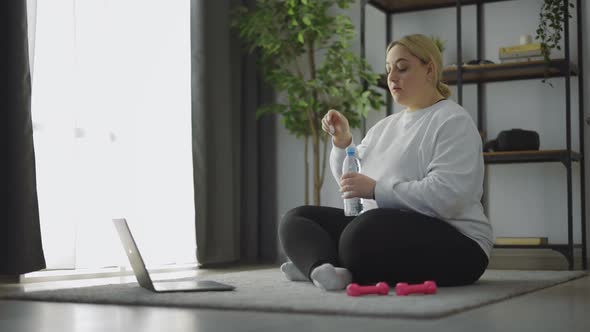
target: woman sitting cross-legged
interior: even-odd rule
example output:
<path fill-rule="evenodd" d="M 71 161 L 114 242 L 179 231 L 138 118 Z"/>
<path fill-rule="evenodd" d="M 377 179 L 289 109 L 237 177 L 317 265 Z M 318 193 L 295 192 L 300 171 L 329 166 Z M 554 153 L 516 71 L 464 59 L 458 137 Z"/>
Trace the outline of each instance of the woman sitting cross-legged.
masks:
<path fill-rule="evenodd" d="M 397 282 L 420 283 L 431 279 L 441 286 L 467 285 L 476 282 L 486 269 L 493 244 L 492 228 L 483 211 L 481 200 L 483 188 L 484 167 L 481 138 L 471 117 L 465 109 L 450 99 L 450 89 L 441 81 L 442 69 L 442 57 L 437 47 L 429 37 L 422 35 L 411 35 L 389 44 L 386 56 L 387 82 L 395 102 L 404 106 L 404 110 L 384 118 L 371 128 L 361 143 L 356 146 L 362 165 L 362 173 L 342 174 L 342 164 L 346 154 L 345 149 L 354 144 L 347 119 L 336 110 L 330 110 L 322 120 L 323 130 L 331 135 L 333 146 L 330 157 L 330 165 L 344 198 L 361 197 L 363 204 L 363 213 L 356 217 L 345 216 L 342 209 L 317 206 L 303 206 L 292 209 L 284 215 L 279 226 L 279 237 L 289 261 L 280 267 L 289 280 L 310 280 L 323 290 L 337 290 L 345 288 L 348 283 L 372 284 L 383 281 L 394 286 Z"/>

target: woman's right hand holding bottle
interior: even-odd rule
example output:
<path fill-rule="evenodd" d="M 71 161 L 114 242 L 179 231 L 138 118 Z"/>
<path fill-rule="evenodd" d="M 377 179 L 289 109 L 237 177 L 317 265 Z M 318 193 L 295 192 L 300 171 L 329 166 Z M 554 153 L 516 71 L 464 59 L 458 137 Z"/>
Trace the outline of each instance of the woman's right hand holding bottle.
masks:
<path fill-rule="evenodd" d="M 328 111 L 322 120 L 322 129 L 327 133 L 332 136 L 333 144 L 339 148 L 345 148 L 351 144 L 352 140 L 352 136 L 349 125 L 348 121 L 344 115 L 337 111 L 332 109 Z"/>

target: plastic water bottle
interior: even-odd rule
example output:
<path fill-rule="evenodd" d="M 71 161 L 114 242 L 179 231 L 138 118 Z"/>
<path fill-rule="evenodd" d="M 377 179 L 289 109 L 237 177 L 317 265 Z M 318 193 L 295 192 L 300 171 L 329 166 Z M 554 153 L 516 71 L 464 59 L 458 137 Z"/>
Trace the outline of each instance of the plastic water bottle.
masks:
<path fill-rule="evenodd" d="M 360 161 L 356 155 L 356 148 L 351 146 L 346 149 L 346 153 L 347 155 L 344 160 L 342 170 L 343 174 L 350 173 L 361 173 L 361 168 Z M 354 198 L 348 198 L 344 199 L 344 214 L 347 216 L 355 216 L 359 215 L 362 211 L 362 206 L 361 199 L 358 197 Z"/>

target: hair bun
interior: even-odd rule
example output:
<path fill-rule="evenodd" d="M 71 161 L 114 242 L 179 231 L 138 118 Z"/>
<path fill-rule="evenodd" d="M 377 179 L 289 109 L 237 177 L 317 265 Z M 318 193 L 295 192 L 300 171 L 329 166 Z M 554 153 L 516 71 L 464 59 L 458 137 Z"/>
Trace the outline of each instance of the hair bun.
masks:
<path fill-rule="evenodd" d="M 451 96 L 451 91 L 448 85 L 443 82 L 439 80 L 437 84 L 437 89 L 443 96 L 443 97 L 447 98 Z"/>

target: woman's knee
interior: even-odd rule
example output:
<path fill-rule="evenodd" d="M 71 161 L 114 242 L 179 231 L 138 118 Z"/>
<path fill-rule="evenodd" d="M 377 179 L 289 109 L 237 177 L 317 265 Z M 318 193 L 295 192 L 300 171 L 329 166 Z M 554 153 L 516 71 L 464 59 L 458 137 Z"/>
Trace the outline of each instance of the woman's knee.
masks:
<path fill-rule="evenodd" d="M 302 205 L 304 206 L 299 206 L 291 209 L 284 214 L 283 219 L 295 216 L 304 216 L 308 215 L 310 211 L 317 207 L 316 206 L 308 205 Z"/>
<path fill-rule="evenodd" d="M 282 218 L 279 225 L 279 229 L 290 227 L 294 220 L 302 219 L 302 218 L 311 220 L 316 222 L 320 222 L 324 219 L 328 220 L 332 220 L 334 215 L 338 209 L 327 207 L 322 206 L 306 205 L 302 205 L 294 208 L 285 213 Z"/>
<path fill-rule="evenodd" d="M 283 216 L 279 224 L 279 233 L 280 235 L 284 233 L 284 230 L 293 227 L 293 223 L 297 218 L 295 217 L 301 217 L 307 215 L 310 209 L 310 206 L 300 206 L 287 211 Z"/>
<path fill-rule="evenodd" d="M 346 226 L 340 238 L 339 245 L 339 249 L 340 259 L 343 265 L 348 268 L 352 268 L 361 264 L 369 255 L 376 254 L 375 250 L 378 243 L 382 241 L 381 237 L 386 230 L 378 225 L 383 222 L 379 219 L 380 212 L 376 210 L 369 210 L 356 218 Z"/>
<path fill-rule="evenodd" d="M 283 222 L 286 221 L 294 219 L 296 217 L 304 217 L 310 219 L 314 219 L 313 216 L 317 214 L 322 207 L 318 206 L 308 205 L 302 205 L 304 206 L 299 206 L 292 209 L 288 211 L 283 215 L 282 220 Z"/>
<path fill-rule="evenodd" d="M 300 231 L 305 226 L 301 224 L 306 222 L 304 221 L 317 206 L 312 206 L 306 205 L 294 208 L 285 213 L 281 219 L 279 223 L 278 228 L 279 238 L 283 244 L 288 243 L 290 238 L 298 238 Z"/>
<path fill-rule="evenodd" d="M 393 221 L 397 219 L 395 210 L 388 211 L 384 211 L 384 209 L 373 209 L 363 213 L 357 217 L 347 225 L 342 234 L 341 241 L 343 246 L 356 246 L 361 245 L 374 238 L 379 236 L 391 226 Z"/>

